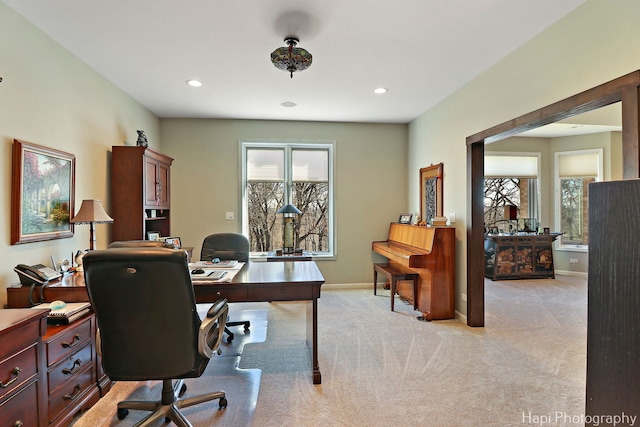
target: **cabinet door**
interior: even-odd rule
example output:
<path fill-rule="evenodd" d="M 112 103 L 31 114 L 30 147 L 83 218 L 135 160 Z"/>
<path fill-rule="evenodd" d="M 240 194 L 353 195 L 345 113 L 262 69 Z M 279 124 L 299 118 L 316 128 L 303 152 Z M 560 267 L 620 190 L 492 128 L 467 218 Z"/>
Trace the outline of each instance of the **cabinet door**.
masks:
<path fill-rule="evenodd" d="M 158 161 L 149 157 L 145 157 L 144 164 L 144 171 L 145 205 L 154 207 L 158 205 L 160 183 L 158 179 L 159 173 L 158 169 L 159 165 Z"/>
<path fill-rule="evenodd" d="M 170 208 L 170 172 L 169 165 L 159 162 L 157 165 L 157 182 L 158 187 L 157 192 L 158 196 L 157 201 L 159 207 Z"/>

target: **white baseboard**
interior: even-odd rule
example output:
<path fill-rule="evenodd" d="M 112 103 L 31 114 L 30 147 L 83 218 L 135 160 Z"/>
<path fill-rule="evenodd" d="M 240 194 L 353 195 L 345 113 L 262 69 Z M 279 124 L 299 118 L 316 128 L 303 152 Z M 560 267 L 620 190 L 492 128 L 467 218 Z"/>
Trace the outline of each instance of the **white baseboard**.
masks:
<path fill-rule="evenodd" d="M 455 313 L 455 319 L 462 323 L 466 325 L 467 323 L 467 316 L 463 314 L 456 310 Z"/>
<path fill-rule="evenodd" d="M 561 270 L 557 270 L 556 269 L 555 274 L 559 275 L 576 276 L 586 278 L 588 277 L 588 273 L 584 272 L 580 272 Z"/>
<path fill-rule="evenodd" d="M 370 288 L 373 292 L 373 284 L 371 283 L 340 283 L 338 284 L 323 284 L 321 288 L 322 289 L 363 289 Z"/>

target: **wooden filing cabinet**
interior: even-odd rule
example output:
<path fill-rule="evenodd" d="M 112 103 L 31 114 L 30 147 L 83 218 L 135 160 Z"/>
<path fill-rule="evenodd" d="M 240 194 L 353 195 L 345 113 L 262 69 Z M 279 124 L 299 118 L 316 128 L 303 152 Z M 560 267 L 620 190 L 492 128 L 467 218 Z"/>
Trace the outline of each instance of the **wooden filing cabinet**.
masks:
<path fill-rule="evenodd" d="M 0 309 L 0 422 L 2 426 L 21 427 L 63 427 L 69 424 L 76 413 L 89 408 L 109 389 L 110 383 L 98 365 L 95 347 L 95 315 L 91 313 L 69 325 L 53 326 L 46 324 L 47 309 Z"/>
<path fill-rule="evenodd" d="M 95 317 L 92 313 L 81 319 L 65 326 L 49 326 L 43 340 L 46 365 L 46 378 L 48 399 L 47 403 L 48 425 L 56 427 L 61 426 L 66 426 L 77 412 L 88 408 L 97 402 L 100 397 L 100 391 L 97 381 L 97 367 L 95 347 Z"/>
<path fill-rule="evenodd" d="M 47 425 L 46 392 L 46 381 L 44 375 L 44 363 L 42 337 L 46 331 L 46 315 L 48 310 L 5 309 L 0 311 L 0 419 L 4 425 L 18 427 L 25 426 L 34 426 L 43 427 Z"/>

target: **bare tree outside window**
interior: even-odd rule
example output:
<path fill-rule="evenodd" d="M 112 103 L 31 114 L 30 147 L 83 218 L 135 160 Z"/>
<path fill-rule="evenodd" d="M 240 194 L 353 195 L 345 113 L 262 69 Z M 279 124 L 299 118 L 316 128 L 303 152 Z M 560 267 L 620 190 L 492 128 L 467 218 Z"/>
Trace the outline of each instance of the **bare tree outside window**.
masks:
<path fill-rule="evenodd" d="M 245 195 L 246 203 L 245 212 L 251 251 L 264 253 L 274 251 L 283 247 L 283 215 L 275 213 L 284 205 L 290 203 L 297 207 L 302 213 L 295 217 L 294 240 L 295 248 L 314 253 L 327 253 L 330 249 L 330 199 L 329 165 L 330 153 L 328 148 L 304 148 L 297 146 L 284 144 L 264 145 L 246 148 L 246 182 Z"/>
<path fill-rule="evenodd" d="M 516 178 L 486 178 L 484 188 L 484 222 L 485 226 L 489 226 L 499 221 L 504 219 L 504 207 L 507 205 L 514 205 L 520 207 L 521 203 L 521 196 L 520 185 L 523 180 Z"/>
<path fill-rule="evenodd" d="M 595 181 L 595 177 L 588 177 L 586 178 L 564 178 L 560 179 L 561 196 L 560 197 L 560 210 L 562 233 L 562 242 L 565 244 L 588 245 L 588 184 Z"/>

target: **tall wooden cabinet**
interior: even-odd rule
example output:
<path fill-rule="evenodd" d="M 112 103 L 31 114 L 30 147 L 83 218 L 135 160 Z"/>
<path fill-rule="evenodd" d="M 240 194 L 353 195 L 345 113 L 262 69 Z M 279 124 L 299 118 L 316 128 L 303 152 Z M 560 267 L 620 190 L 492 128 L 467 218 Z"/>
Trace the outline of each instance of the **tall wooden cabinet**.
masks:
<path fill-rule="evenodd" d="M 170 167 L 173 162 L 172 158 L 147 147 L 135 146 L 112 146 L 111 173 L 111 215 L 114 220 L 112 231 L 112 241 L 147 239 L 147 232 L 157 232 L 162 236 L 170 236 Z"/>

